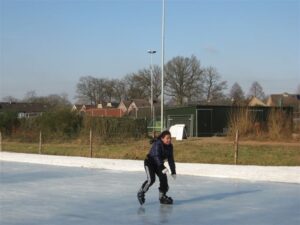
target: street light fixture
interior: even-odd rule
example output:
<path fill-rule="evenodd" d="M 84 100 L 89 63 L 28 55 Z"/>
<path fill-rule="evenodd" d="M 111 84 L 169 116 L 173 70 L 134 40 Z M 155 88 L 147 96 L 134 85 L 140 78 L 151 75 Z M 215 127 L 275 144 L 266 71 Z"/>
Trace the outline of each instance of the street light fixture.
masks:
<path fill-rule="evenodd" d="M 152 55 L 156 53 L 156 51 L 154 50 L 150 50 L 146 51 L 150 54 L 150 58 L 151 62 L 150 67 L 151 79 L 150 83 L 151 82 L 150 88 L 151 90 L 150 105 L 151 103 L 151 113 L 152 125 L 153 137 L 154 135 L 154 118 L 155 118 L 153 106 L 153 70 Z"/>

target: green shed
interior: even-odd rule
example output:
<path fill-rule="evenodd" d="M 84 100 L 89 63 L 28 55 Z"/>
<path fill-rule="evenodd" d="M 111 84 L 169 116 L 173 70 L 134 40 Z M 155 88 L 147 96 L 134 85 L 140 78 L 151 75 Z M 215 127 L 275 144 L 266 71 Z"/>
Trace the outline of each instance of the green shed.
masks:
<path fill-rule="evenodd" d="M 194 106 L 189 106 L 169 108 L 165 110 L 165 124 L 167 128 L 175 124 L 185 124 L 186 126 L 187 135 L 191 137 L 209 136 L 220 135 L 225 135 L 228 129 L 228 124 L 231 114 L 239 110 L 244 109 L 250 112 L 254 113 L 255 121 L 262 122 L 266 122 L 270 110 L 275 107 L 248 107 L 226 106 L 200 105 L 192 105 Z M 292 109 L 289 107 L 282 108 L 289 113 L 292 113 Z"/>

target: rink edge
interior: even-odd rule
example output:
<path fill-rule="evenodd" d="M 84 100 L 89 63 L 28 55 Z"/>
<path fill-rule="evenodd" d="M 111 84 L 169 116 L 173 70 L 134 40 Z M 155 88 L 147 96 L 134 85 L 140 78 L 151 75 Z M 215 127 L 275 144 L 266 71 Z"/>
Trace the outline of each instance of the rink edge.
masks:
<path fill-rule="evenodd" d="M 253 181 L 261 181 L 280 182 L 300 184 L 300 166 L 293 167 L 279 166 L 281 167 L 271 166 L 249 166 L 231 165 L 209 164 L 187 163 L 176 163 L 177 175 L 186 175 L 203 176 L 221 178 L 243 179 Z M 0 152 L 0 161 L 8 161 L 28 163 L 52 165 L 60 166 L 77 167 L 92 168 L 113 170 L 126 171 L 144 171 L 143 161 L 139 160 L 104 159 L 100 158 L 91 158 L 81 157 L 65 156 L 43 155 L 18 153 L 4 152 Z"/>

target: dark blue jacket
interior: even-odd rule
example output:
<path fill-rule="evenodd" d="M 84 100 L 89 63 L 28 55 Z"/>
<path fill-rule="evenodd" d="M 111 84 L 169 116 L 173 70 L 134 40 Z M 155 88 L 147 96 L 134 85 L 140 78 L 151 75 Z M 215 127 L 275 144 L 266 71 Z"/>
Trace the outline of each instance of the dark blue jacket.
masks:
<path fill-rule="evenodd" d="M 154 164 L 159 169 L 164 169 L 164 161 L 167 160 L 172 174 L 176 174 L 175 164 L 174 160 L 173 151 L 173 146 L 172 144 L 168 145 L 163 144 L 163 142 L 159 139 L 157 140 L 155 140 L 148 154 L 148 157 Z"/>

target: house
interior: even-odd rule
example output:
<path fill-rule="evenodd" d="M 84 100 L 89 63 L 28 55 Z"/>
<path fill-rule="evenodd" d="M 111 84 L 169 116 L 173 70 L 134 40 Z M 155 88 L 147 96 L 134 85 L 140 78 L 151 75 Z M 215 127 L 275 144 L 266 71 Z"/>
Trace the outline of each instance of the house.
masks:
<path fill-rule="evenodd" d="M 85 111 L 85 114 L 92 117 L 121 117 L 125 114 L 124 113 L 121 109 L 115 108 L 90 108 Z"/>
<path fill-rule="evenodd" d="M 0 113 L 9 112 L 15 112 L 18 114 L 18 118 L 28 118 L 35 117 L 40 115 L 44 112 L 48 111 L 50 108 L 50 106 L 46 104 L 36 103 L 32 103 L 14 102 L 0 102 Z"/>
<path fill-rule="evenodd" d="M 141 118 L 150 117 L 151 113 L 151 105 L 149 101 L 145 99 L 133 99 L 129 101 L 123 100 L 120 102 L 117 108 L 122 110 L 123 111 L 125 115 L 136 118 Z"/>
<path fill-rule="evenodd" d="M 76 104 L 72 107 L 71 111 L 81 112 L 85 112 L 86 110 L 91 108 L 95 108 L 95 106 L 93 105 L 77 104 Z"/>
<path fill-rule="evenodd" d="M 300 111 L 300 95 L 284 93 L 282 94 L 271 94 L 267 101 L 267 106 L 288 107 L 287 106 L 293 107 L 293 111 L 296 113 L 299 113 Z"/>
<path fill-rule="evenodd" d="M 117 108 L 119 104 L 120 103 L 112 102 L 102 102 L 98 104 L 97 107 L 98 108 Z"/>
<path fill-rule="evenodd" d="M 130 104 L 127 111 L 127 115 L 136 118 L 152 118 L 151 115 L 151 105 L 149 101 L 145 99 L 133 99 Z M 159 114 L 161 105 L 159 101 L 154 101 L 153 106 L 154 113 L 154 117 L 155 117 Z"/>
<path fill-rule="evenodd" d="M 294 94 L 282 93 L 284 94 L 273 94 L 268 98 L 267 103 L 268 106 L 287 107 L 292 107 L 293 111 L 293 117 L 294 129 L 300 129 L 300 95 Z"/>
<path fill-rule="evenodd" d="M 145 99 L 133 99 L 131 103 L 128 108 L 127 115 L 137 118 L 141 118 L 150 117 L 151 113 L 151 105 L 149 101 Z"/>
<path fill-rule="evenodd" d="M 128 111 L 128 109 L 132 101 L 121 100 L 121 101 L 117 107 L 118 108 L 120 109 L 125 113 L 129 112 Z"/>
<path fill-rule="evenodd" d="M 93 105 L 77 104 L 73 105 L 72 109 L 70 110 L 73 111 L 82 112 L 86 112 L 86 110 L 90 109 L 94 109 L 99 108 L 97 109 L 108 108 L 116 108 L 118 105 L 118 103 L 104 102 L 100 103 L 97 106 Z"/>
<path fill-rule="evenodd" d="M 257 98 L 257 97 L 254 96 L 250 98 L 248 104 L 248 106 L 254 106 L 252 107 L 259 106 L 267 106 L 264 102 Z"/>
<path fill-rule="evenodd" d="M 102 102 L 98 104 L 96 105 L 98 106 L 92 105 L 73 105 L 72 109 L 70 110 L 75 111 L 76 111 L 82 114 L 83 114 L 94 117 L 121 117 L 125 114 L 124 113 L 121 109 L 115 108 L 119 105 L 116 103 L 106 102 Z"/>

